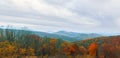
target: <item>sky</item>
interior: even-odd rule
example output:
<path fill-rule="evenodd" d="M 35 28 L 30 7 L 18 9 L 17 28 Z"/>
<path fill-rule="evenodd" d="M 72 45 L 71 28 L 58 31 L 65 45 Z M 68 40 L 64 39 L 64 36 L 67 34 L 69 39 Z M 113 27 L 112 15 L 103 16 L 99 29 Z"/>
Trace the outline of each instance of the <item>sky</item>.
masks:
<path fill-rule="evenodd" d="M 0 26 L 4 26 L 11 25 L 19 28 L 22 27 L 28 27 L 29 29 L 41 31 L 48 32 L 53 32 L 62 30 L 63 31 L 81 32 L 84 33 L 104 33 L 109 34 L 107 33 L 115 34 L 120 33 L 120 0 L 0 0 Z"/>

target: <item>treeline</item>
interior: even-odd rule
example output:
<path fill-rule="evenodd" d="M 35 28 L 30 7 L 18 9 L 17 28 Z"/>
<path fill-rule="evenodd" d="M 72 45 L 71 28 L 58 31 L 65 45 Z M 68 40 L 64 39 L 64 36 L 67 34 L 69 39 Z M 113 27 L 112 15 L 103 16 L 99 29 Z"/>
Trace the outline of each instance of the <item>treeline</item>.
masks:
<path fill-rule="evenodd" d="M 39 58 L 119 58 L 120 50 L 120 45 L 119 47 L 120 43 L 120 37 L 108 37 L 110 38 L 106 37 L 90 39 L 85 40 L 76 42 L 70 42 L 59 39 L 45 37 L 41 37 L 32 33 L 33 32 L 22 30 L 6 29 L 1 29 L 0 32 L 0 58 L 22 58 L 26 57 L 30 58 L 31 56 L 35 56 Z"/>

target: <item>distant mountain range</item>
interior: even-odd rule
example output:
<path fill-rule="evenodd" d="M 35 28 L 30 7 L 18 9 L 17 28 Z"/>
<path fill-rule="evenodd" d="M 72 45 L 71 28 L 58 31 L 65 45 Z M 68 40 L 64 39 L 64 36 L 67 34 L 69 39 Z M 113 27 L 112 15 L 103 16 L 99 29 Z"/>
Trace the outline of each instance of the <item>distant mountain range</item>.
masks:
<path fill-rule="evenodd" d="M 50 33 L 44 32 L 33 32 L 36 34 L 42 37 L 46 37 L 44 36 L 53 38 L 62 39 L 68 41 L 74 41 L 86 39 L 90 38 L 101 37 L 103 35 L 92 33 L 88 34 L 84 33 L 79 33 L 73 32 L 59 31 L 57 32 Z"/>
<path fill-rule="evenodd" d="M 83 33 L 71 32 L 61 31 L 50 33 L 46 32 L 34 31 L 31 30 L 33 34 L 35 34 L 41 37 L 48 37 L 53 38 L 60 39 L 68 41 L 75 41 L 82 40 L 90 38 L 101 37 L 103 35 L 95 33 L 86 34 L 88 33 Z M 16 31 L 22 30 L 31 31 L 25 28 L 19 29 L 15 28 L 17 29 L 9 28 L 10 30 L 13 29 L 11 30 Z M 4 29 L 5 28 L 0 28 L 0 29 Z"/>

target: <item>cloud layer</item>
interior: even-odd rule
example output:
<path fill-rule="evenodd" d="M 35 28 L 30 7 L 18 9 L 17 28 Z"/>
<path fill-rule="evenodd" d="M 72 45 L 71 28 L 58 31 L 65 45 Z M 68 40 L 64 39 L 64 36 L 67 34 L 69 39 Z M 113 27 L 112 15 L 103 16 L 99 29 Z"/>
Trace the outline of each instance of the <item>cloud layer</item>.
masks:
<path fill-rule="evenodd" d="M 61 1 L 55 0 L 1 0 L 0 5 L 0 25 L 4 25 L 8 23 L 10 23 L 12 25 L 17 25 L 21 24 L 28 27 L 34 29 L 32 28 L 42 31 L 53 31 L 64 30 L 68 31 L 85 32 L 118 32 L 119 34 L 120 24 L 120 3 L 119 5 L 120 1 L 118 0 L 59 0 Z"/>

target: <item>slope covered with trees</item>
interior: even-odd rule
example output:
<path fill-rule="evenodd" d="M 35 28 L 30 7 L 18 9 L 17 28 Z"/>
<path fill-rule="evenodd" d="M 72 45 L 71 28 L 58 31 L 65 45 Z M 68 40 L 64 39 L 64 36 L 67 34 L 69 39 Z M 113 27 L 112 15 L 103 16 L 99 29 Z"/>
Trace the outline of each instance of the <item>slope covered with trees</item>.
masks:
<path fill-rule="evenodd" d="M 96 38 L 83 40 L 79 41 L 71 42 L 62 40 L 62 39 L 51 38 L 47 37 L 41 37 L 37 35 L 33 34 L 33 32 L 22 30 L 3 29 L 1 29 L 0 32 L 0 58 L 26 58 L 24 57 L 33 58 L 119 58 L 120 52 L 120 36 L 103 37 Z"/>

